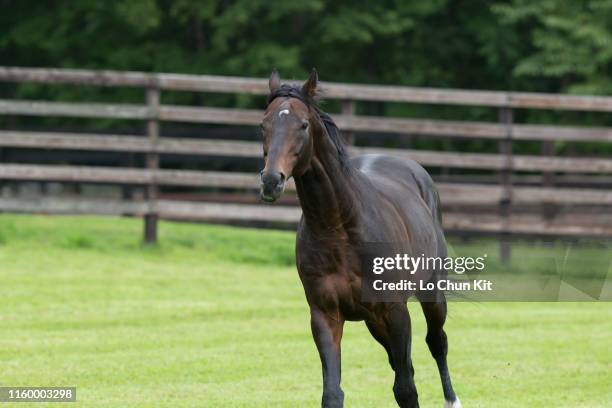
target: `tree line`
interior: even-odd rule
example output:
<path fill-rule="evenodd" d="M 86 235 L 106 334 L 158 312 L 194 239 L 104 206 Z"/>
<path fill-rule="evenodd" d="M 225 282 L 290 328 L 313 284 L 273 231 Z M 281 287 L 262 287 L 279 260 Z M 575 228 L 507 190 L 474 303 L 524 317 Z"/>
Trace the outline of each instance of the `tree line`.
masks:
<path fill-rule="evenodd" d="M 267 77 L 272 68 L 277 68 L 284 78 L 303 78 L 312 67 L 317 67 L 321 79 L 329 81 L 439 87 L 612 95 L 612 0 L 384 0 L 375 2 L 360 0 L 304 0 L 299 2 L 259 0 L 168 0 L 66 1 L 27 2 L 16 0 L 0 0 L 0 59 L 2 65 L 130 70 Z M 468 119 L 495 119 L 495 111 L 477 108 L 453 109 L 371 104 L 364 103 L 357 108 L 361 111 L 408 116 L 421 116 L 426 108 L 428 116 Z M 70 87 L 13 86 L 1 85 L 0 92 L 11 97 L 49 97 L 67 99 L 83 96 L 92 100 L 110 98 L 108 89 L 76 90 Z M 538 123 L 611 124 L 606 115 L 581 113 L 519 112 L 516 119 Z M 262 105 L 261 98 L 218 96 L 217 103 L 238 106 Z M 199 103 L 198 96 L 171 94 L 165 97 L 172 102 Z M 123 101 L 141 97 L 127 89 L 120 96 Z"/>

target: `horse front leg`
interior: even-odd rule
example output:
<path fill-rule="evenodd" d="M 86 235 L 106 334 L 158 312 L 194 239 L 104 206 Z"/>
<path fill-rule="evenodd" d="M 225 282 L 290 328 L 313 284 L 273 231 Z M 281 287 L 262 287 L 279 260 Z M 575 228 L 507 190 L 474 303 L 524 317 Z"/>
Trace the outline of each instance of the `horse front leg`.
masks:
<path fill-rule="evenodd" d="M 394 395 L 397 403 L 400 408 L 419 408 L 418 396 L 414 380 L 414 371 L 411 358 L 411 323 L 407 308 L 405 304 L 396 303 L 392 305 L 390 308 L 366 321 L 367 326 L 374 338 L 383 345 L 387 352 L 389 357 L 389 361 L 395 373 L 395 379 L 393 387 Z"/>
<path fill-rule="evenodd" d="M 334 317 L 329 315 L 316 308 L 311 307 L 311 324 L 312 334 L 320 356 L 322 366 L 323 378 L 323 393 L 321 406 L 324 408 L 343 408 L 344 394 L 340 386 L 341 378 L 341 340 L 344 321 L 340 318 L 337 312 Z"/>

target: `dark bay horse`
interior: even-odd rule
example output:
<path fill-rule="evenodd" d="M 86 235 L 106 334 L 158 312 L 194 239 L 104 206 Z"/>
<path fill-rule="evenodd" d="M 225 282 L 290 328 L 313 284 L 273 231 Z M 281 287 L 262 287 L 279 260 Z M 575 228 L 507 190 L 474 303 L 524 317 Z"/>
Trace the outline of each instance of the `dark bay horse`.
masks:
<path fill-rule="evenodd" d="M 419 407 L 411 356 L 411 324 L 405 299 L 400 302 L 363 302 L 361 294 L 362 272 L 357 248 L 363 243 L 380 242 L 403 242 L 410 253 L 446 257 L 447 249 L 441 226 L 438 194 L 431 178 L 421 166 L 412 161 L 377 155 L 350 159 L 338 129 L 329 116 L 321 111 L 316 101 L 318 73 L 314 70 L 302 87 L 282 84 L 276 70 L 270 76 L 268 104 L 261 126 L 262 130 L 265 166 L 261 174 L 261 196 L 264 201 L 273 202 L 280 196 L 288 179 L 294 178 L 303 215 L 298 227 L 296 249 L 296 263 L 310 309 L 312 334 L 321 358 L 323 374 L 322 407 L 343 407 L 344 394 L 341 388 L 341 341 L 344 321 L 364 321 L 373 337 L 385 348 L 395 375 L 393 390 L 398 406 L 408 408 Z M 438 293 L 434 301 L 420 301 L 427 323 L 426 341 L 439 369 L 446 407 L 462 407 L 453 390 L 447 363 L 447 338 L 443 328 L 447 311 L 447 305 L 443 293 Z"/>

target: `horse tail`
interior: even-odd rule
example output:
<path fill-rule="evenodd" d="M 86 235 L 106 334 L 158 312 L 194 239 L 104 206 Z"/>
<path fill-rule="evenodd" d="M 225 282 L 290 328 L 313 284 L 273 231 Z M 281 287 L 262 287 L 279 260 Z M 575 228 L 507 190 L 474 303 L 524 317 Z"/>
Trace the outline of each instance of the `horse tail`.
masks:
<path fill-rule="evenodd" d="M 433 217 L 438 223 L 441 228 L 442 224 L 442 215 L 440 199 L 438 191 L 433 182 L 428 190 L 428 195 L 427 204 L 431 212 Z"/>
<path fill-rule="evenodd" d="M 409 160 L 408 164 L 411 170 L 411 175 L 415 183 L 419 190 L 421 197 L 430 211 L 433 219 L 437 222 L 437 226 L 442 227 L 442 214 L 439 194 L 432 178 L 426 170 L 419 164 L 413 160 Z"/>
<path fill-rule="evenodd" d="M 421 193 L 422 198 L 429 209 L 432 215 L 432 217 L 439 227 L 442 228 L 442 214 L 439 193 L 431 177 L 426 173 L 426 177 L 419 182 L 419 180 L 416 181 L 418 185 Z"/>

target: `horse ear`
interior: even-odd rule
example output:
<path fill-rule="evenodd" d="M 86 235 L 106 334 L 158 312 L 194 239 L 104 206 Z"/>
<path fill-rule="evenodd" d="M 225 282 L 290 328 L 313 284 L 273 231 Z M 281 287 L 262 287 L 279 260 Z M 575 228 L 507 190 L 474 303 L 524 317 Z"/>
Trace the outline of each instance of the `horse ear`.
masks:
<path fill-rule="evenodd" d="M 307 79 L 302 88 L 302 91 L 307 95 L 313 98 L 316 94 L 316 89 L 318 80 L 318 76 L 317 72 L 315 68 L 313 68 L 308 79 Z"/>
<path fill-rule="evenodd" d="M 280 81 L 280 77 L 278 71 L 274 69 L 271 74 L 270 78 L 269 79 L 269 88 L 271 93 L 274 92 L 279 89 L 281 85 Z"/>

